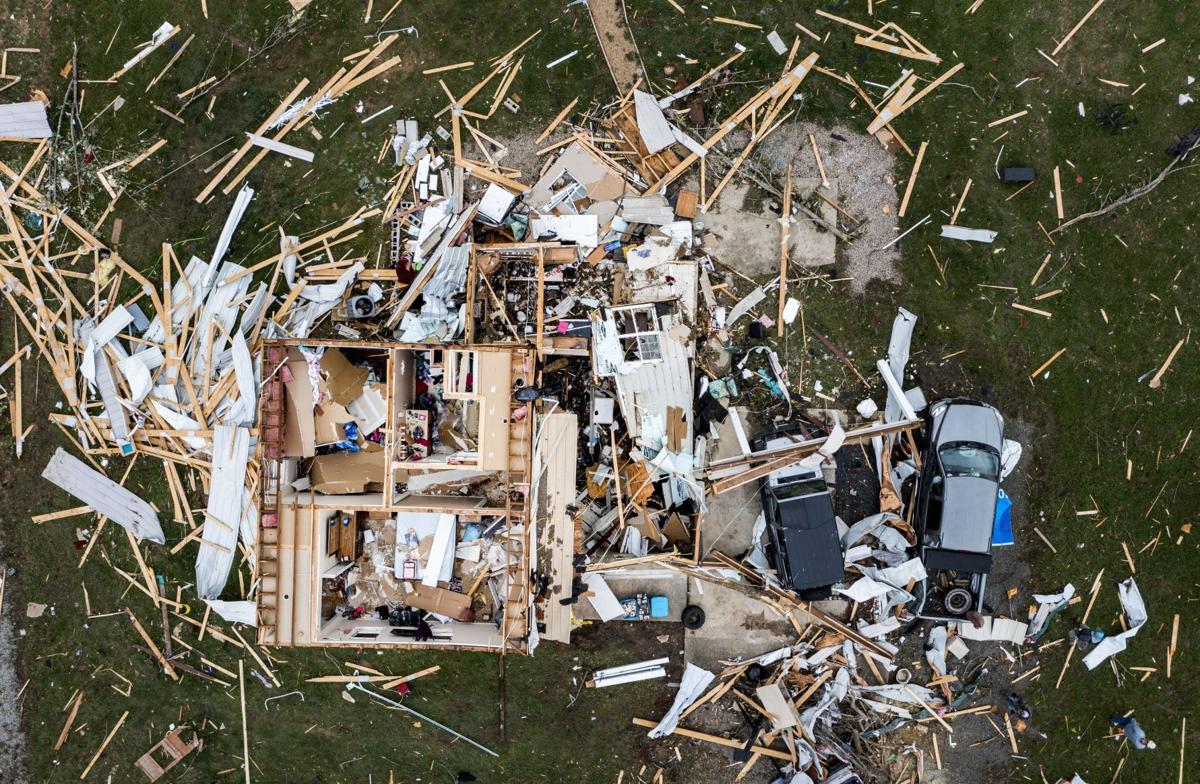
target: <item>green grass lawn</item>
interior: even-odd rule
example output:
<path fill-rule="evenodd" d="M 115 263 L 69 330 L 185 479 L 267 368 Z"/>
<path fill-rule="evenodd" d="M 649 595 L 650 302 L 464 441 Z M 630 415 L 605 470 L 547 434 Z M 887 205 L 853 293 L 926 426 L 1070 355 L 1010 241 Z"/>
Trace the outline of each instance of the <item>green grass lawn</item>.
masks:
<path fill-rule="evenodd" d="M 1107 2 L 1050 64 L 1044 57 L 1092 3 L 1016 4 L 990 0 L 968 17 L 962 0 L 953 3 L 875 2 L 877 19 L 896 21 L 944 59 L 942 65 L 915 64 L 927 78 L 960 61 L 967 67 L 895 123 L 911 146 L 928 139 L 929 148 L 904 225 L 934 216 L 902 243 L 903 285 L 871 288 L 858 302 L 838 287 L 805 289 L 808 318 L 861 363 L 882 355 L 896 304 L 920 315 L 913 360 L 930 395 L 986 392 L 1008 417 L 1033 427 L 1024 468 L 1032 480 L 1016 535 L 1035 571 L 1020 600 L 1071 581 L 1084 592 L 1102 567 L 1107 580 L 1128 576 L 1122 542 L 1132 551 L 1151 619 L 1118 664 L 1159 668 L 1144 684 L 1128 671 L 1120 688 L 1107 665 L 1089 674 L 1076 660 L 1057 690 L 1063 645 L 1042 657 L 1044 675 L 1026 685 L 1038 730 L 1021 741 L 1031 762 L 1016 765 L 1013 780 L 1080 773 L 1088 781 L 1108 781 L 1117 762 L 1116 743 L 1104 738 L 1106 716 L 1134 708 L 1159 750 L 1133 755 L 1120 774 L 1127 784 L 1175 781 L 1181 718 L 1200 726 L 1200 682 L 1190 649 L 1195 640 L 1196 539 L 1180 530 L 1200 509 L 1195 435 L 1196 350 L 1189 340 L 1156 391 L 1146 380 L 1196 320 L 1196 170 L 1183 169 L 1140 203 L 1047 240 L 1037 224 L 1056 225 L 1050 171 L 1060 165 L 1067 216 L 1083 212 L 1153 176 L 1168 161 L 1162 150 L 1200 120 L 1196 105 L 1176 105 L 1188 74 L 1200 76 L 1193 6 L 1162 0 Z M 251 175 L 258 195 L 234 245 L 235 259 L 259 260 L 280 222 L 291 232 L 311 231 L 383 196 L 392 165 L 375 163 L 392 119 L 415 116 L 426 129 L 445 96 L 424 68 L 474 59 L 473 69 L 444 74 L 447 87 L 460 94 L 486 74 L 487 62 L 541 27 L 514 87 L 525 108 L 515 117 L 502 110 L 484 129 L 495 136 L 536 128 L 577 95 L 583 105 L 613 94 L 585 10 L 565 3 L 405 0 L 385 25 L 363 22 L 365 2 L 314 2 L 306 28 L 221 84 L 210 121 L 205 97 L 182 110 L 183 127 L 149 105 L 177 110 L 176 94 L 233 66 L 264 41 L 289 8 L 284 0 L 249 4 L 210 2 L 207 21 L 198 4 L 140 3 L 10 3 L 3 16 L 40 20 L 16 46 L 41 46 L 42 55 L 10 60 L 26 80 L 0 99 L 21 100 L 26 87 L 41 87 L 58 107 L 65 83 L 57 74 L 76 43 L 83 78 L 105 79 L 166 19 L 197 39 L 157 86 L 144 90 L 170 56 L 160 51 L 113 85 L 85 84 L 84 122 L 119 94 L 128 104 L 98 119 L 89 132 L 101 161 L 114 161 L 167 137 L 168 146 L 132 172 L 115 215 L 125 220 L 120 252 L 139 267 L 155 268 L 163 240 L 181 257 L 209 255 L 232 197 L 194 204 L 208 167 L 228 146 L 186 163 L 214 145 L 254 129 L 302 76 L 318 85 L 383 31 L 413 26 L 394 46 L 402 65 L 340 101 L 315 125 L 325 138 L 288 137 L 318 153 L 313 167 L 268 158 Z M 497 661 L 478 655 L 280 653 L 282 692 L 300 686 L 306 694 L 264 709 L 265 689 L 247 679 L 251 752 L 259 781 L 387 781 L 447 781 L 447 766 L 507 780 L 614 781 L 617 769 L 638 770 L 643 749 L 627 718 L 661 709 L 655 690 L 596 692 L 566 711 L 573 684 L 589 667 L 621 663 L 635 641 L 622 638 L 508 661 L 509 741 L 499 764 L 379 706 L 346 703 L 331 687 L 301 683 L 357 659 L 385 671 L 410 672 L 436 661 L 443 671 L 416 684 L 415 707 L 489 745 L 499 745 L 496 726 Z M 73 781 L 123 710 L 131 715 L 90 778 L 138 781 L 130 762 L 179 720 L 204 725 L 205 748 L 174 781 L 236 780 L 241 746 L 238 692 L 188 679 L 174 686 L 136 649 L 136 633 L 119 617 L 84 619 L 83 583 L 95 614 L 131 607 L 156 638 L 162 628 L 149 603 L 102 562 L 134 568 L 125 537 L 107 531 L 82 571 L 72 541 L 77 520 L 32 526 L 28 516 L 75 505 L 37 476 L 60 437 L 45 422 L 38 424 L 21 464 L 4 473 L 3 557 L 19 571 L 9 582 L 4 607 L 27 632 L 20 645 L 31 779 Z M 738 64 L 740 85 L 708 99 L 710 119 L 730 113 L 783 65 L 762 37 L 774 27 L 790 43 L 797 21 L 828 40 L 812 43 L 824 66 L 887 85 L 906 62 L 853 44 L 853 31 L 814 15 L 812 2 L 686 2 L 683 16 L 664 0 L 627 0 L 635 38 L 653 81 L 682 54 L 700 61 L 683 69 L 690 77 L 726 58 L 736 42 L 753 48 Z M 803 87 L 804 116 L 866 128 L 870 112 L 833 80 L 813 74 Z M 937 236 L 968 176 L 974 181 L 959 223 L 1000 232 L 993 246 L 954 243 Z M 58 391 L 45 368 L 26 373 L 26 423 L 53 409 Z M 167 596 L 191 581 L 191 550 L 175 557 L 150 547 L 150 566 L 167 580 Z M 1076 111 L 1106 102 L 1130 103 L 1140 122 L 1115 134 Z M 166 510 L 170 498 L 157 465 L 137 465 L 129 486 Z M 1039 181 L 1016 197 L 992 173 L 1002 144 L 1002 164 L 1036 166 Z M 87 692 L 77 725 L 87 724 L 54 754 L 63 706 L 77 688 Z M 1116 629 L 1117 591 L 1106 581 L 1091 620 Z M 1171 614 L 1184 616 L 1172 680 L 1164 675 Z M 866 23 L 865 2 L 829 2 L 818 7 Z M 236 652 L 205 640 L 208 657 L 236 671 Z M 94 183 L 83 215 L 93 222 L 108 200 Z M 56 613 L 35 621 L 22 618 L 27 601 L 51 604 Z M 705 21 L 714 14 L 762 24 L 763 32 Z M 1027 375 L 1062 347 L 1067 349 L 1043 379 Z M 367 232 L 358 249 L 373 256 L 385 236 Z M 107 667 L 134 681 L 129 699 L 112 691 L 121 681 Z M 1052 311 L 1050 319 L 1012 309 L 1014 301 Z M 1028 115 L 994 129 L 988 122 L 1024 109 Z M 581 54 L 551 71 L 543 66 L 575 48 Z M 895 170 L 901 189 L 912 162 L 902 155 Z M 358 120 L 391 104 L 393 111 L 365 126 Z M 1029 282 L 1048 252 L 1051 258 L 1036 287 Z M 1053 554 L 1031 531 L 1036 524 L 1058 551 Z M 375 20 L 391 5 L 376 1 Z"/>

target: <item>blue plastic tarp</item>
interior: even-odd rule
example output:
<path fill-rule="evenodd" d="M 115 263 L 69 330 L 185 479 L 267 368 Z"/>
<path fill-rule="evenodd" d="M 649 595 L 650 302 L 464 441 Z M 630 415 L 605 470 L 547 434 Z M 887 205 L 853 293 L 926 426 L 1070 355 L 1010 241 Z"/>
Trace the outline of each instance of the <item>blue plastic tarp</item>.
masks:
<path fill-rule="evenodd" d="M 992 546 L 1014 545 L 1015 541 L 1012 528 L 1011 514 L 1013 505 L 1011 500 L 1001 488 L 998 496 L 993 527 Z"/>

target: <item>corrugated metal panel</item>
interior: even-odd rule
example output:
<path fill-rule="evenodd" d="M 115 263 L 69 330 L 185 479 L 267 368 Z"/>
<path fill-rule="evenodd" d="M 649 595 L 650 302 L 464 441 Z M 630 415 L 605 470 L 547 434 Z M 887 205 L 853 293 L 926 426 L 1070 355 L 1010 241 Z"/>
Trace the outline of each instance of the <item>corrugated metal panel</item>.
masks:
<path fill-rule="evenodd" d="M 615 376 L 621 411 L 632 440 L 636 441 L 641 436 L 641 417 L 645 415 L 661 415 L 665 417 L 668 407 L 674 406 L 683 410 L 687 417 L 688 432 L 682 452 L 690 454 L 692 450 L 692 375 L 687 346 L 665 333 L 661 334 L 662 361 L 644 363 L 632 372 Z"/>
<path fill-rule="evenodd" d="M 136 536 L 162 544 L 166 541 L 156 513 L 150 504 L 68 453 L 59 447 L 41 475 L 46 479 L 90 506 L 102 515 L 132 532 Z"/>
<path fill-rule="evenodd" d="M 0 104 L 0 137 L 31 139 L 44 139 L 53 136 L 47 118 L 46 107 L 39 100 L 24 103 Z"/>
<path fill-rule="evenodd" d="M 465 290 L 470 253 L 470 245 L 448 247 L 443 253 L 437 269 L 426 285 L 422 293 L 426 297 L 437 297 L 448 302 L 453 296 Z"/>
<path fill-rule="evenodd" d="M 211 487 L 196 564 L 196 592 L 202 598 L 219 598 L 224 588 L 236 551 L 236 544 L 244 510 L 245 478 L 249 454 L 249 429 L 219 424 L 214 430 Z"/>

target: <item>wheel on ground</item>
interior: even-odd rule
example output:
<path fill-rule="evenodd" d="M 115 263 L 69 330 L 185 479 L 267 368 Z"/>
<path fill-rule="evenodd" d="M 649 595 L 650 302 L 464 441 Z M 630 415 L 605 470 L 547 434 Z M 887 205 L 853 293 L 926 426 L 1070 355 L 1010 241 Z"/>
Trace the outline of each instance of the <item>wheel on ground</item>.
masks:
<path fill-rule="evenodd" d="M 685 628 L 693 630 L 698 629 L 703 626 L 705 619 L 705 614 L 702 608 L 696 605 L 688 605 L 683 609 L 681 617 L 682 622 Z"/>

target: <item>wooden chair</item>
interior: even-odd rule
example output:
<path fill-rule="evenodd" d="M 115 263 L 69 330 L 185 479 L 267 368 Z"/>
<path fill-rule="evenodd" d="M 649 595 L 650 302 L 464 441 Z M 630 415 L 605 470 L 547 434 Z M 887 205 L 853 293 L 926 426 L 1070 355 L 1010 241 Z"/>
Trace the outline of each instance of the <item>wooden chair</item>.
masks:
<path fill-rule="evenodd" d="M 199 736 L 194 734 L 191 742 L 184 742 L 181 737 L 182 733 L 186 727 L 180 726 L 166 735 L 162 740 L 138 759 L 134 764 L 146 774 L 150 782 L 156 782 L 191 752 L 202 748 L 203 743 Z M 156 759 L 156 753 L 160 754 Z"/>

